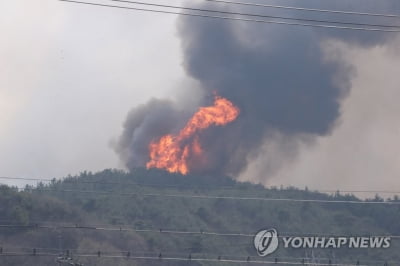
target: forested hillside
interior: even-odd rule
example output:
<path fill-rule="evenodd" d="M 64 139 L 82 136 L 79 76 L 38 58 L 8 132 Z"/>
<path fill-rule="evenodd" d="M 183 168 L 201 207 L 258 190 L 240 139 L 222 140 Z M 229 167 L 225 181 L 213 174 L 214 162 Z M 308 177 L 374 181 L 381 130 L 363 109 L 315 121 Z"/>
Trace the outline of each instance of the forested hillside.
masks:
<path fill-rule="evenodd" d="M 280 235 L 295 236 L 319 235 L 328 236 L 367 236 L 400 235 L 400 204 L 356 204 L 362 201 L 354 196 L 337 193 L 327 194 L 293 188 L 265 188 L 259 185 L 237 182 L 227 177 L 170 174 L 159 170 L 137 169 L 131 173 L 115 170 L 106 170 L 94 174 L 85 172 L 77 176 L 70 176 L 60 181 L 54 181 L 26 187 L 23 191 L 4 186 L 0 187 L 0 242 L 2 254 L 7 256 L 0 256 L 0 265 L 14 266 L 37 265 L 57 265 L 57 254 L 63 254 L 84 265 L 230 265 L 234 262 L 222 262 L 226 260 L 250 262 L 235 263 L 246 265 L 256 260 L 283 262 L 334 264 L 375 265 L 400 265 L 400 239 L 393 238 L 389 249 L 279 249 L 267 258 L 258 257 L 253 244 L 253 235 L 261 229 L 276 228 Z M 381 202 L 385 200 L 377 196 L 369 201 Z M 396 197 L 386 202 L 396 203 L 400 200 Z M 185 260 L 169 260 L 169 258 L 181 258 Z M 8 256 L 12 253 L 19 256 Z"/>

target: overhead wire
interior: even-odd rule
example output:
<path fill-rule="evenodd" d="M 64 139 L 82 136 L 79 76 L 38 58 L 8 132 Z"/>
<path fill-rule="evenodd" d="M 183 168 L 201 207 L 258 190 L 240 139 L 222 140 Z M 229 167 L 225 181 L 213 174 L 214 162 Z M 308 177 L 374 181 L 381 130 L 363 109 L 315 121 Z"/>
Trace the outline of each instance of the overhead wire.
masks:
<path fill-rule="evenodd" d="M 208 185 L 175 185 L 158 183 L 136 182 L 126 182 L 104 181 L 97 181 L 73 178 L 57 179 L 35 178 L 13 177 L 0 176 L 0 180 L 21 180 L 26 181 L 49 182 L 73 183 L 86 184 L 113 185 L 119 185 L 124 187 L 128 186 L 149 187 L 172 188 L 183 189 L 181 188 L 190 189 L 203 189 L 226 190 L 241 190 L 241 188 L 234 185 L 215 186 L 211 187 Z M 400 191 L 394 190 L 354 190 L 338 189 L 334 190 L 322 189 L 308 189 L 306 190 L 298 190 L 304 192 L 306 191 L 312 193 L 316 192 L 319 193 L 353 193 L 351 194 L 360 193 L 388 194 L 399 194 L 400 196 Z M 286 189 L 280 190 L 272 188 L 255 187 L 250 189 L 259 190 L 263 190 L 267 189 L 275 191 L 286 191 Z"/>
<path fill-rule="evenodd" d="M 375 13 L 363 12 L 350 11 L 340 10 L 320 9 L 314 8 L 310 8 L 291 6 L 276 5 L 256 3 L 244 2 L 237 1 L 221 0 L 203 0 L 206 1 L 211 2 L 228 4 L 245 6 L 258 7 L 272 8 L 279 9 L 284 9 L 302 11 L 306 11 L 322 13 L 343 14 L 349 15 L 370 16 L 377 17 L 396 18 L 400 18 L 400 15 L 394 14 Z"/>
<path fill-rule="evenodd" d="M 254 237 L 255 233 L 220 232 L 217 232 L 200 230 L 196 231 L 169 229 L 162 228 L 156 229 L 151 228 L 141 229 L 128 227 L 127 225 L 111 226 L 106 225 L 102 226 L 90 224 L 73 224 L 49 222 L 42 222 L 38 223 L 24 224 L 8 223 L 10 224 L 0 224 L 0 228 L 11 228 L 34 229 L 47 229 L 54 230 L 67 229 L 86 230 L 118 232 L 154 233 L 180 235 L 195 235 L 229 237 Z M 290 237 L 304 237 L 308 236 L 337 238 L 342 237 L 389 237 L 395 239 L 400 239 L 400 235 L 394 235 L 384 234 L 374 235 L 370 234 L 356 235 L 334 234 L 326 233 L 314 233 L 294 232 L 290 233 L 286 232 L 282 232 L 277 236 L 281 238 Z"/>
<path fill-rule="evenodd" d="M 245 257 L 247 262 L 250 258 L 250 262 L 253 257 L 249 254 L 242 255 L 234 254 L 234 255 L 223 253 L 225 254 L 202 252 L 171 252 L 163 250 L 159 250 L 145 251 L 136 250 L 132 251 L 125 249 L 126 250 L 114 251 L 108 251 L 100 250 L 100 257 L 106 254 L 124 254 L 128 257 L 134 254 L 140 254 L 144 256 L 149 255 L 157 254 L 160 259 L 160 255 L 166 255 L 185 256 L 185 255 L 201 257 L 215 257 L 215 255 L 221 258 L 237 258 L 241 259 Z M 62 248 L 60 251 L 60 248 L 48 247 L 38 247 L 16 246 L 7 244 L 6 246 L 1 246 L 3 253 L 16 253 L 15 249 L 16 250 L 22 250 L 27 254 L 32 255 L 34 251 L 43 251 L 44 254 L 46 250 L 47 251 L 56 251 L 60 252 L 59 255 L 67 253 L 73 257 L 75 253 L 81 253 L 96 254 L 99 258 L 99 250 L 88 250 L 73 248 Z M 296 261 L 304 261 L 305 263 L 313 258 L 307 257 L 300 257 L 278 256 L 271 257 L 279 261 L 283 261 L 287 260 Z M 374 260 L 368 259 L 367 263 L 396 263 L 396 261 L 380 260 Z M 319 255 L 318 260 L 321 261 L 328 261 L 333 259 L 329 257 L 320 257 Z M 356 260 L 357 259 L 349 260 L 345 259 L 339 262 L 343 264 Z M 357 260 L 356 265 L 364 265 L 359 263 L 362 260 Z M 246 243 L 247 246 L 250 243 Z M 26 252 L 27 250 L 32 252 Z"/>
<path fill-rule="evenodd" d="M 114 2 L 134 4 L 149 6 L 168 8 L 185 10 L 205 12 L 231 15 L 248 16 L 252 17 L 269 18 L 300 21 L 311 22 L 326 23 L 333 24 L 348 25 L 367 26 L 372 27 L 395 28 L 399 29 L 400 25 L 390 25 L 374 24 L 351 22 L 345 22 L 326 20 L 310 19 L 289 17 L 269 15 L 258 14 L 239 12 L 228 11 L 208 9 L 204 8 L 196 8 L 184 6 L 181 7 L 179 6 L 160 4 L 141 2 L 142 1 L 119 0 L 108 0 Z"/>
<path fill-rule="evenodd" d="M 224 263 L 222 262 L 235 263 L 259 264 L 290 265 L 304 265 L 303 261 L 298 262 L 292 261 L 281 261 L 276 258 L 275 260 L 254 260 L 249 257 L 242 259 L 233 259 L 225 258 L 221 255 L 216 258 L 200 258 L 194 257 L 189 253 L 187 257 L 179 257 L 165 256 L 169 254 L 165 254 L 161 253 L 157 256 L 136 256 L 131 254 L 131 253 L 123 255 L 107 255 L 107 252 L 97 251 L 91 253 L 74 253 L 73 256 L 75 258 L 86 258 L 109 259 L 116 259 L 139 260 L 148 260 L 171 261 L 184 261 L 203 262 Z M 59 253 L 43 252 L 37 252 L 37 250 L 33 250 L 32 252 L 6 252 L 0 253 L 0 257 L 3 256 L 17 257 L 20 256 L 27 257 L 42 256 L 57 257 L 61 255 Z M 307 262 L 307 265 L 324 266 L 348 266 L 365 265 L 361 264 L 325 263 L 321 263 Z"/>
<path fill-rule="evenodd" d="M 92 194 L 99 194 L 117 196 L 131 196 L 154 197 L 170 198 L 195 199 L 207 199 L 228 200 L 251 201 L 258 201 L 281 202 L 292 202 L 296 203 L 300 202 L 305 203 L 305 202 L 314 203 L 331 203 L 346 204 L 369 205 L 400 205 L 400 201 L 377 201 L 335 200 L 311 199 L 282 198 L 258 197 L 229 196 L 216 196 L 201 194 L 196 195 L 190 194 L 173 194 L 151 193 L 143 193 L 137 192 L 127 193 L 123 193 L 116 191 L 107 191 L 85 190 L 61 189 L 51 189 L 37 188 L 33 189 L 29 188 L 18 188 L 19 190 L 26 191 L 42 191 L 65 192 L 73 193 Z"/>
<path fill-rule="evenodd" d="M 73 178 L 57 179 L 34 178 L 12 177 L 6 177 L 2 176 L 0 179 L 9 180 L 37 181 L 38 182 L 52 182 L 57 183 L 55 182 L 70 183 L 90 184 L 113 185 L 130 186 L 147 187 L 151 187 L 174 188 L 179 188 L 198 189 L 202 189 L 206 188 L 208 189 L 211 187 L 208 185 L 175 185 L 158 183 L 142 182 L 126 182 L 104 181 L 94 181 L 81 179 L 79 180 L 74 177 Z M 219 186 L 213 188 L 224 190 L 232 189 L 236 190 L 239 188 L 232 186 Z"/>
<path fill-rule="evenodd" d="M 249 18 L 226 16 L 220 16 L 204 14 L 194 13 L 190 13 L 171 11 L 165 10 L 147 9 L 143 8 L 122 6 L 105 4 L 72 0 L 58 0 L 58 1 L 78 4 L 111 8 L 131 10 L 148 12 L 164 14 L 171 14 L 184 16 L 195 17 L 210 18 L 223 20 L 227 20 L 249 22 L 286 25 L 295 26 L 311 27 L 320 28 L 336 29 L 347 30 L 366 31 L 373 32 L 379 32 L 396 33 L 400 32 L 400 29 L 387 29 L 377 28 L 355 27 L 334 25 L 320 24 L 300 23 L 284 21 L 274 20 L 251 19 Z"/>

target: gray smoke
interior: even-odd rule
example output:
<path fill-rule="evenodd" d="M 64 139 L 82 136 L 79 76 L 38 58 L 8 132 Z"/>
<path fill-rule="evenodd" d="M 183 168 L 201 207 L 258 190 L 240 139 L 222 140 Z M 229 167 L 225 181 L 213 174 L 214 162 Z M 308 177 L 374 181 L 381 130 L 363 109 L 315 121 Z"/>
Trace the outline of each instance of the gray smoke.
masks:
<path fill-rule="evenodd" d="M 241 110 L 240 117 L 234 122 L 222 128 L 215 127 L 205 131 L 201 138 L 208 162 L 207 166 L 198 171 L 229 174 L 236 176 L 245 169 L 251 156 L 256 156 L 265 141 L 273 141 L 270 135 L 280 134 L 280 141 L 284 135 L 293 143 L 298 136 L 299 141 L 312 141 L 312 137 L 330 134 L 340 116 L 340 103 L 349 91 L 354 70 L 341 59 L 327 60 L 322 45 L 326 40 L 338 40 L 364 46 L 372 46 L 386 42 L 395 34 L 385 33 L 287 26 L 258 23 L 223 21 L 222 20 L 181 17 L 178 24 L 184 55 L 184 66 L 188 74 L 199 82 L 206 95 L 211 95 L 214 91 L 235 103 Z M 150 140 L 177 129 L 177 112 L 172 105 L 153 101 L 147 105 L 136 109 L 128 116 L 118 150 L 129 168 L 143 165 L 148 159 L 147 146 Z M 272 10 L 264 11 L 260 8 L 237 7 L 199 3 L 198 8 L 221 8 L 227 10 L 297 17 L 376 24 L 382 23 L 395 24 L 393 20 L 379 18 L 339 15 L 315 14 L 303 12 Z M 305 7 L 355 10 L 360 11 L 360 6 L 371 12 L 399 11 L 398 1 L 354 0 L 350 4 L 346 2 L 305 0 L 300 2 Z M 209 97 L 203 100 L 204 105 L 208 105 L 210 101 Z"/>

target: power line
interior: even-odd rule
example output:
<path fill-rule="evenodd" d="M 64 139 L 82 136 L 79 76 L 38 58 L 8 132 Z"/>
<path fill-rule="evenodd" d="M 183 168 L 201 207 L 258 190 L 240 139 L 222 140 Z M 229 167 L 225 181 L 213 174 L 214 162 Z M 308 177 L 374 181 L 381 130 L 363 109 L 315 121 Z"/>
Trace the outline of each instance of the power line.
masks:
<path fill-rule="evenodd" d="M 123 232 L 150 233 L 168 234 L 177 235 L 197 235 L 210 236 L 233 237 L 254 237 L 255 234 L 247 233 L 221 232 L 204 231 L 202 230 L 195 231 L 166 229 L 161 228 L 159 229 L 142 229 L 130 228 L 125 225 L 121 225 L 118 227 L 110 227 L 87 224 L 82 225 L 76 224 L 70 224 L 50 222 L 43 222 L 39 223 L 35 223 L 26 225 L 20 224 L 0 224 L 0 228 L 11 228 L 42 229 L 57 230 L 62 229 L 91 230 L 100 231 Z M 302 237 L 306 236 L 327 237 L 339 238 L 340 237 L 363 237 L 367 235 L 352 235 L 317 233 L 289 233 L 283 232 L 277 236 L 281 238 L 288 237 Z M 366 237 L 389 237 L 395 239 L 399 239 L 400 235 L 369 235 Z"/>
<path fill-rule="evenodd" d="M 208 185 L 174 185 L 158 183 L 151 183 L 129 182 L 124 182 L 102 181 L 91 181 L 80 179 L 80 180 L 72 178 L 60 179 L 31 178 L 15 177 L 10 177 L 0 176 L 0 179 L 9 180 L 37 181 L 38 182 L 54 182 L 71 183 L 88 184 L 111 185 L 129 186 L 148 187 L 174 188 L 199 189 L 204 189 L 227 190 L 238 190 L 242 189 L 233 185 L 229 186 L 217 186 L 211 187 Z M 387 194 L 400 194 L 400 191 L 390 190 L 340 190 L 342 189 L 330 190 L 323 189 L 321 190 L 311 189 L 307 189 L 308 192 L 315 193 L 313 192 L 322 193 L 364 193 Z M 269 188 L 253 188 L 256 190 L 264 190 Z M 279 191 L 279 190 L 270 188 L 270 190 Z M 303 192 L 306 190 L 298 190 Z"/>
<path fill-rule="evenodd" d="M 394 29 L 388 29 L 370 28 L 360 27 L 340 26 L 336 25 L 314 24 L 300 23 L 281 21 L 270 20 L 252 19 L 234 17 L 226 16 L 217 16 L 202 14 L 187 13 L 162 10 L 148 9 L 132 7 L 120 6 L 88 2 L 77 1 L 73 0 L 59 0 L 59 1 L 85 5 L 107 7 L 121 9 L 141 11 L 148 12 L 179 15 L 186 16 L 207 18 L 211 18 L 216 19 L 237 21 L 252 22 L 271 24 L 275 24 L 297 26 L 324 28 L 332 29 L 351 30 L 362 31 L 379 32 L 396 33 L 400 32 L 400 30 Z"/>
<path fill-rule="evenodd" d="M 169 5 L 149 3 L 142 2 L 138 1 L 120 0 L 110 0 L 108 1 L 117 2 L 128 3 L 141 5 L 168 8 L 187 10 L 194 11 L 206 12 L 223 14 L 234 15 L 247 16 L 265 18 L 270 18 L 299 21 L 312 22 L 324 23 L 344 25 L 349 25 L 366 26 L 373 27 L 394 28 L 400 28 L 400 25 L 391 25 L 373 24 L 363 23 L 349 22 L 345 22 L 325 20 L 310 19 L 298 18 L 278 16 L 248 13 L 238 12 L 226 11 L 200 8 L 184 7 Z"/>
<path fill-rule="evenodd" d="M 132 196 L 153 197 L 174 198 L 207 199 L 227 200 L 254 201 L 286 202 L 292 202 L 299 203 L 297 202 L 322 203 L 331 203 L 348 204 L 371 205 L 400 205 L 400 201 L 373 201 L 339 200 L 331 200 L 309 199 L 280 198 L 256 197 L 250 197 L 228 196 L 215 196 L 200 194 L 196 195 L 184 194 L 170 194 L 148 193 L 121 193 L 117 191 L 107 191 L 85 190 L 58 189 L 45 189 L 41 188 L 31 189 L 19 188 L 17 189 L 28 191 L 42 191 L 65 192 L 75 193 L 92 194 L 98 194 L 118 196 Z"/>
<path fill-rule="evenodd" d="M 96 181 L 80 180 L 72 178 L 58 179 L 33 178 L 13 177 L 4 177 L 3 175 L 0 179 L 11 180 L 35 181 L 40 182 L 52 182 L 75 183 L 90 184 L 113 185 L 129 186 L 150 187 L 175 188 L 181 188 L 196 189 L 205 188 L 210 189 L 210 185 L 175 185 L 156 183 L 151 183 L 129 182 L 124 182 L 102 181 Z M 213 187 L 218 189 L 225 190 L 231 189 L 232 190 L 238 190 L 239 188 L 232 186 L 220 186 L 218 187 Z M 338 191 L 333 191 L 336 192 Z"/>
<path fill-rule="evenodd" d="M 252 262 L 252 257 L 247 254 L 245 255 L 240 255 L 236 254 L 232 255 L 228 254 L 208 253 L 200 252 L 202 253 L 191 252 L 193 253 L 181 252 L 180 253 L 174 252 L 169 252 L 164 250 L 143 251 L 135 250 L 135 253 L 128 250 L 122 250 L 120 251 L 100 251 L 100 257 L 105 255 L 120 254 L 125 254 L 124 258 L 131 256 L 135 254 L 139 254 L 143 256 L 155 254 L 160 258 L 160 254 L 163 255 L 175 255 L 191 257 L 197 256 L 208 257 L 213 257 L 216 255 L 221 258 L 242 258 L 246 257 L 247 262 Z M 60 251 L 59 249 L 55 248 L 34 247 L 6 245 L 1 247 L 3 249 L 2 252 L 8 254 L 19 253 L 14 250 L 21 250 L 25 251 L 24 254 L 32 255 L 34 252 L 43 251 L 42 253 L 46 254 L 45 251 Z M 99 250 L 91 251 L 73 248 L 65 248 L 57 254 L 61 255 L 65 253 L 73 258 L 75 253 L 79 254 L 79 252 L 83 253 L 96 254 L 99 258 Z M 277 257 L 271 257 L 279 261 L 291 260 L 291 262 L 300 260 L 305 263 L 313 258 L 307 257 L 296 257 L 281 256 Z M 364 262 L 373 263 L 396 263 L 396 261 L 374 260 L 369 260 Z M 328 261 L 332 259 L 328 257 L 318 257 L 318 259 L 324 261 Z M 341 263 L 350 262 L 350 260 L 341 260 Z M 358 265 L 362 265 L 358 259 Z M 33 252 L 26 252 L 27 249 Z M 246 243 L 247 246 L 250 243 Z M 9 252 L 3 252 L 7 250 Z M 343 265 L 349 265 L 348 263 Z M 337 265 L 335 264 L 329 264 L 332 265 Z"/>
<path fill-rule="evenodd" d="M 291 6 L 274 5 L 266 4 L 262 4 L 246 2 L 242 2 L 223 0 L 203 0 L 205 1 L 212 2 L 229 4 L 246 6 L 261 7 L 272 8 L 281 9 L 285 9 L 303 11 L 320 12 L 324 13 L 343 14 L 351 15 L 370 16 L 380 17 L 395 18 L 400 18 L 400 15 L 392 14 L 373 13 L 363 12 L 348 11 L 340 10 L 318 9 L 314 8 L 307 8 Z"/>
<path fill-rule="evenodd" d="M 0 179 L 15 180 L 33 181 L 47 181 L 45 182 L 57 181 L 56 179 L 52 179 L 36 178 L 31 178 L 15 177 L 11 177 L 1 176 Z"/>
<path fill-rule="evenodd" d="M 12 228 L 47 229 L 55 230 L 60 229 L 68 229 L 91 230 L 105 231 L 118 232 L 126 232 L 149 233 L 171 234 L 176 235 L 196 235 L 213 236 L 236 237 L 253 237 L 253 234 L 235 233 L 223 233 L 203 231 L 191 231 L 160 229 L 143 229 L 127 228 L 123 226 L 117 227 L 99 227 L 95 225 L 56 225 L 34 224 L 25 225 L 17 224 L 0 224 L 0 228 Z"/>
<path fill-rule="evenodd" d="M 107 252 L 100 251 L 96 251 L 92 253 L 74 253 L 72 257 L 83 258 L 112 259 L 144 260 L 174 261 L 180 261 L 209 262 L 220 263 L 224 262 L 235 263 L 244 263 L 263 264 L 286 265 L 304 265 L 303 261 L 299 262 L 289 261 L 281 261 L 277 258 L 274 260 L 254 260 L 249 257 L 245 259 L 233 259 L 225 258 L 222 255 L 217 258 L 200 258 L 194 257 L 189 253 L 187 257 L 170 257 L 166 256 L 161 253 L 157 256 L 134 256 L 129 252 L 125 255 L 107 255 Z M 39 256 L 56 257 L 60 256 L 60 254 L 48 252 L 38 252 L 34 248 L 34 251 L 30 252 L 6 252 L 0 253 L 0 257 L 2 256 L 19 257 L 30 257 Z M 307 265 L 324 266 L 351 266 L 362 265 L 360 264 L 352 264 L 330 263 L 319 263 L 307 262 L 306 261 Z"/>
<path fill-rule="evenodd" d="M 318 192 L 327 193 L 364 193 L 387 194 L 400 194 L 400 191 L 381 190 L 326 190 L 322 189 L 324 190 L 317 190 Z"/>

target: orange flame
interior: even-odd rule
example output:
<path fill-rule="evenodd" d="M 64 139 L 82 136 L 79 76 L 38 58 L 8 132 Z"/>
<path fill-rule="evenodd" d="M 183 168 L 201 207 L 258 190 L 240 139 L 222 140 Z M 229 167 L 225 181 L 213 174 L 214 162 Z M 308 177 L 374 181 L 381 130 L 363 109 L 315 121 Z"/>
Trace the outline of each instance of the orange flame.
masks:
<path fill-rule="evenodd" d="M 214 105 L 206 107 L 200 107 L 199 109 L 192 117 L 178 135 L 167 135 L 163 136 L 157 141 L 151 142 L 149 146 L 150 160 L 146 165 L 147 168 L 157 168 L 164 169 L 172 173 L 176 173 L 187 174 L 190 170 L 188 162 L 190 158 L 200 158 L 203 154 L 203 150 L 200 143 L 198 133 L 208 128 L 213 125 L 223 126 L 235 120 L 238 116 L 240 111 L 233 103 L 226 99 L 219 96 L 215 96 Z"/>

